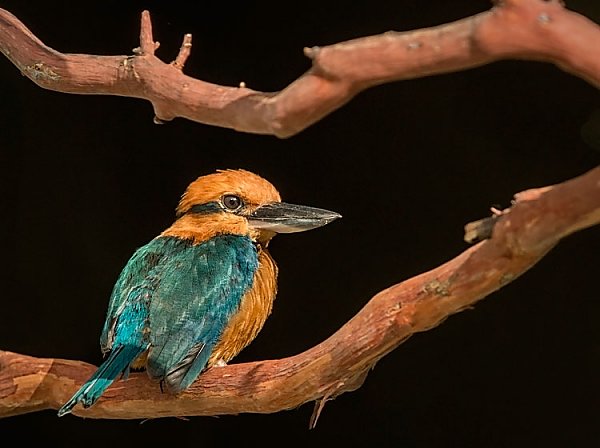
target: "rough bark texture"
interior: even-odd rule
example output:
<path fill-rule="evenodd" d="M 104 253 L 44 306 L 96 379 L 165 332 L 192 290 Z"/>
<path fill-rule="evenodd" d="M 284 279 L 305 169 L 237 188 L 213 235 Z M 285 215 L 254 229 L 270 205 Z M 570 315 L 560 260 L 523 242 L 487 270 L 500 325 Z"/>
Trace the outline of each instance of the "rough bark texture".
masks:
<path fill-rule="evenodd" d="M 600 41 L 600 28 L 587 18 L 565 9 L 559 1 L 525 0 L 504 0 L 487 12 L 441 26 L 401 33 L 393 32 L 347 41 L 330 46 L 307 48 L 304 53 L 313 60 L 313 67 L 282 91 L 270 93 L 259 92 L 243 87 L 227 87 L 212 84 L 183 75 L 182 68 L 191 49 L 191 35 L 186 35 L 179 54 L 171 64 L 164 63 L 154 55 L 156 45 L 153 38 L 150 17 L 147 11 L 142 14 L 140 44 L 132 56 L 101 56 L 77 54 L 64 54 L 47 47 L 28 30 L 19 20 L 7 11 L 0 9 L 0 49 L 24 74 L 41 87 L 67 93 L 116 95 L 146 99 L 153 104 L 157 123 L 181 117 L 198 122 L 251 133 L 272 134 L 282 138 L 294 135 L 343 105 L 362 90 L 378 84 L 468 69 L 502 59 L 526 59 L 552 62 L 596 86 L 600 86 L 600 46 L 591 44 Z"/>
<path fill-rule="evenodd" d="M 530 268 L 564 237 L 574 232 L 600 223 L 600 166 L 579 177 L 555 186 L 521 192 L 515 196 L 515 204 L 498 218 L 491 238 L 479 243 L 442 266 L 393 286 L 375 295 L 357 315 L 324 342 L 298 355 L 284 359 L 232 365 L 210 369 L 187 391 L 177 397 L 164 393 L 142 373 L 132 374 L 129 379 L 113 384 L 95 406 L 88 409 L 74 408 L 74 415 L 93 418 L 137 419 L 170 416 L 198 416 L 245 413 L 270 413 L 292 408 L 317 399 L 316 416 L 321 408 L 319 402 L 358 388 L 375 363 L 414 333 L 428 330 L 440 324 L 445 318 L 466 308 L 515 279 Z M 58 409 L 94 371 L 95 367 L 81 362 L 56 359 L 39 359 L 4 351 L 0 353 L 0 418 L 47 409 Z"/>
<path fill-rule="evenodd" d="M 151 100 L 158 120 L 169 120 L 178 117 L 242 131 L 289 137 L 311 125 L 364 89 L 382 83 L 466 69 L 502 59 L 515 58 L 549 61 L 599 87 L 600 75 L 600 28 L 586 18 L 565 9 L 559 1 L 506 0 L 484 13 L 435 28 L 374 36 L 304 51 L 313 61 L 313 68 L 279 93 L 262 93 L 245 88 L 216 86 L 181 74 L 190 50 L 191 36 L 186 35 L 179 54 L 173 63 L 167 65 L 154 56 L 155 45 L 148 12 L 143 13 L 139 48 L 133 56 L 98 56 L 60 53 L 45 46 L 10 13 L 0 9 L 0 50 L 29 78 L 44 88 L 70 93 L 123 95 Z M 474 304 L 527 271 L 566 235 L 600 223 L 600 167 L 559 185 L 517 193 L 513 207 L 497 215 L 491 236 L 440 267 L 381 291 L 351 320 L 327 340 L 301 354 L 285 359 L 234 365 L 208 370 L 189 390 L 177 397 L 165 394 L 142 373 L 132 374 L 128 380 L 114 383 L 96 405 L 88 409 L 74 408 L 74 414 L 82 417 L 136 419 L 175 416 L 234 414 L 246 412 L 271 413 L 317 400 L 313 424 L 326 400 L 359 387 L 376 362 L 413 334 L 439 325 L 445 318 Z M 0 418 L 47 409 L 58 409 L 94 371 L 94 366 L 76 361 L 34 358 L 5 351 L 0 352 Z M 469 226 L 467 240 L 479 240 Z"/>

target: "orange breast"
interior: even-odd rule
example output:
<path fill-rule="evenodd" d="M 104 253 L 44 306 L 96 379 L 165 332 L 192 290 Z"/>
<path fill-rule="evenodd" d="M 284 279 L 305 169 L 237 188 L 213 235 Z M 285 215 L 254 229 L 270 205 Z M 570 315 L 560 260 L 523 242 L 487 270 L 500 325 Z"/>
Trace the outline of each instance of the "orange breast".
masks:
<path fill-rule="evenodd" d="M 277 267 L 274 261 L 266 249 L 259 249 L 259 267 L 254 279 L 253 285 L 243 298 L 238 311 L 231 319 L 213 350 L 207 366 L 211 366 L 220 360 L 227 362 L 233 358 L 257 336 L 271 312 L 277 289 Z"/>

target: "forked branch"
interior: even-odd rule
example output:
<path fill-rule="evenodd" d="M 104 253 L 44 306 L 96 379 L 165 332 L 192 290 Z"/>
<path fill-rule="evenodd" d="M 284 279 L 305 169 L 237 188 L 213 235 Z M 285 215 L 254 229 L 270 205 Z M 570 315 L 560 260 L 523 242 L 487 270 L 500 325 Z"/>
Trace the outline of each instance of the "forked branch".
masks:
<path fill-rule="evenodd" d="M 187 35 L 175 60 L 168 65 L 156 58 L 149 13 L 143 12 L 139 47 L 132 56 L 98 56 L 60 53 L 45 46 L 15 17 L 0 8 L 0 50 L 28 77 L 44 88 L 70 93 L 119 95 L 147 99 L 153 104 L 157 120 L 168 120 L 178 117 L 242 131 L 288 137 L 311 125 L 350 100 L 357 93 L 376 84 L 471 68 L 500 59 L 515 58 L 553 62 L 565 70 L 600 87 L 600 27 L 585 18 L 564 8 L 559 1 L 525 0 L 503 0 L 487 12 L 438 27 L 402 33 L 388 33 L 304 51 L 313 60 L 313 67 L 281 92 L 263 93 L 240 87 L 224 87 L 193 79 L 181 73 L 191 47 L 191 36 Z M 318 401 L 313 423 L 326 400 L 359 387 L 376 362 L 413 334 L 435 327 L 450 315 L 467 308 L 527 271 L 564 237 L 600 222 L 600 167 L 565 183 L 517 194 L 513 206 L 495 217 L 492 235 L 440 267 L 390 287 L 371 298 L 362 310 L 329 339 L 299 355 L 284 359 L 233 365 L 207 370 L 192 387 L 177 398 L 164 393 L 142 373 L 131 375 L 128 380 L 115 382 L 95 405 L 88 409 L 74 408 L 74 414 L 83 417 L 133 419 L 180 416 L 236 414 L 246 412 L 268 413 L 292 408 L 310 401 Z M 92 373 L 95 367 L 78 361 L 39 359 L 4 351 L 0 353 L 0 418 L 46 409 L 58 409 Z M 479 239 L 469 226 L 467 240 Z"/>
<path fill-rule="evenodd" d="M 102 56 L 78 54 L 64 54 L 47 47 L 8 11 L 0 9 L 0 49 L 24 74 L 41 87 L 66 93 L 116 95 L 146 99 L 153 104 L 156 121 L 162 122 L 181 117 L 198 122 L 252 133 L 271 134 L 284 138 L 296 134 L 345 104 L 362 90 L 383 83 L 468 69 L 502 59 L 523 59 L 547 61 L 600 87 L 600 44 L 600 27 L 581 15 L 568 10 L 557 0 L 502 0 L 487 12 L 436 27 L 406 32 L 392 32 L 348 41 L 329 46 L 306 48 L 305 53 L 312 61 L 312 68 L 280 92 L 257 92 L 242 85 L 234 87 L 219 86 L 183 75 L 182 69 L 191 49 L 191 35 L 186 35 L 179 54 L 171 64 L 164 63 L 154 55 L 155 46 L 149 13 L 142 12 L 140 46 L 131 56 Z"/>

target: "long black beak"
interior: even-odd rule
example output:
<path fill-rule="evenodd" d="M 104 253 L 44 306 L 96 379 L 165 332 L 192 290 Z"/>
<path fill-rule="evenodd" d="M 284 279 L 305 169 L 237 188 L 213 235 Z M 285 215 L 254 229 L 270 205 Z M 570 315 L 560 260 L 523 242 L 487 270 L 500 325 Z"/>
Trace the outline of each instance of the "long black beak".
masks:
<path fill-rule="evenodd" d="M 289 233 L 306 231 L 323 226 L 341 217 L 338 213 L 322 209 L 279 202 L 262 205 L 247 217 L 250 225 L 255 228 L 269 230 L 278 233 Z"/>

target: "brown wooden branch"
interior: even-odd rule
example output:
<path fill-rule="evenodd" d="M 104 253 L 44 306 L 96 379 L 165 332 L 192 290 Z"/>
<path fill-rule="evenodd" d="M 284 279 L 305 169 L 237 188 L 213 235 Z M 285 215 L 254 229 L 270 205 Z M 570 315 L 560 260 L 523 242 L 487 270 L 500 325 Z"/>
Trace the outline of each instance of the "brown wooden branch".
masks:
<path fill-rule="evenodd" d="M 313 67 L 281 92 L 261 93 L 243 87 L 222 87 L 191 78 L 181 73 L 191 47 L 191 35 L 186 35 L 178 55 L 170 65 L 162 62 L 154 54 L 158 44 L 154 41 L 149 14 L 143 12 L 139 47 L 132 56 L 103 56 L 63 54 L 47 47 L 10 13 L 0 9 L 0 50 L 28 77 L 44 88 L 70 93 L 119 95 L 147 99 L 153 104 L 157 120 L 168 120 L 178 117 L 238 130 L 287 137 L 299 132 L 349 101 L 357 92 L 381 83 L 467 69 L 504 58 L 550 61 L 600 87 L 600 46 L 589 43 L 600 41 L 600 28 L 580 15 L 566 10 L 559 1 L 525 0 L 504 0 L 487 12 L 438 27 L 402 33 L 388 33 L 304 51 L 313 61 Z M 438 326 L 446 317 L 467 308 L 527 271 L 564 237 L 600 222 L 600 167 L 577 178 L 558 185 L 516 194 L 513 206 L 493 219 L 494 226 L 468 226 L 467 240 L 487 238 L 444 265 L 386 289 L 373 297 L 355 317 L 327 340 L 299 355 L 279 360 L 232 365 L 206 371 L 192 387 L 177 398 L 164 393 L 141 372 L 112 385 L 96 405 L 88 409 L 74 408 L 74 414 L 82 417 L 134 419 L 178 416 L 235 414 L 244 412 L 267 413 L 293 408 L 309 401 L 317 401 L 312 425 L 327 400 L 359 387 L 374 364 L 413 334 Z M 0 418 L 46 409 L 58 409 L 96 368 L 78 361 L 34 358 L 0 350 Z"/>
<path fill-rule="evenodd" d="M 191 35 L 186 35 L 179 54 L 172 64 L 164 63 L 153 54 L 158 45 L 154 41 L 149 13 L 142 12 L 140 46 L 132 56 L 101 56 L 78 54 L 64 54 L 47 47 L 8 11 L 0 9 L 0 49 L 24 74 L 41 87 L 66 93 L 116 95 L 146 99 L 153 103 L 157 123 L 180 117 L 203 123 L 251 133 L 272 134 L 282 138 L 296 134 L 345 104 L 361 91 L 377 84 L 468 69 L 502 59 L 524 59 L 550 62 L 596 86 L 600 86 L 600 44 L 600 27 L 581 15 L 565 9 L 560 0 L 501 0 L 487 12 L 436 27 L 406 32 L 390 32 L 322 47 L 306 48 L 305 53 L 312 61 L 313 67 L 280 92 L 266 93 L 247 89 L 243 83 L 238 87 L 229 87 L 212 84 L 183 75 L 182 69 L 191 49 Z"/>
<path fill-rule="evenodd" d="M 498 216 L 490 239 L 480 242 L 444 265 L 382 291 L 373 297 L 360 312 L 328 339 L 303 353 L 284 359 L 231 365 L 212 369 L 202 374 L 193 386 L 177 398 L 165 393 L 143 373 L 132 374 L 128 379 L 115 382 L 97 403 L 89 409 L 75 408 L 74 415 L 93 418 L 136 419 L 170 416 L 201 416 L 246 413 L 271 413 L 296 407 L 310 401 L 317 401 L 313 422 L 327 400 L 360 387 L 370 369 L 383 357 L 412 335 L 435 327 L 449 316 L 467 308 L 518 277 L 530 268 L 563 238 L 575 232 L 600 223 L 600 166 L 576 178 L 554 186 L 526 191 L 515 195 L 514 204 Z M 58 409 L 94 371 L 95 367 L 82 362 L 57 359 L 39 359 L 0 350 L 0 418 L 47 409 Z"/>

